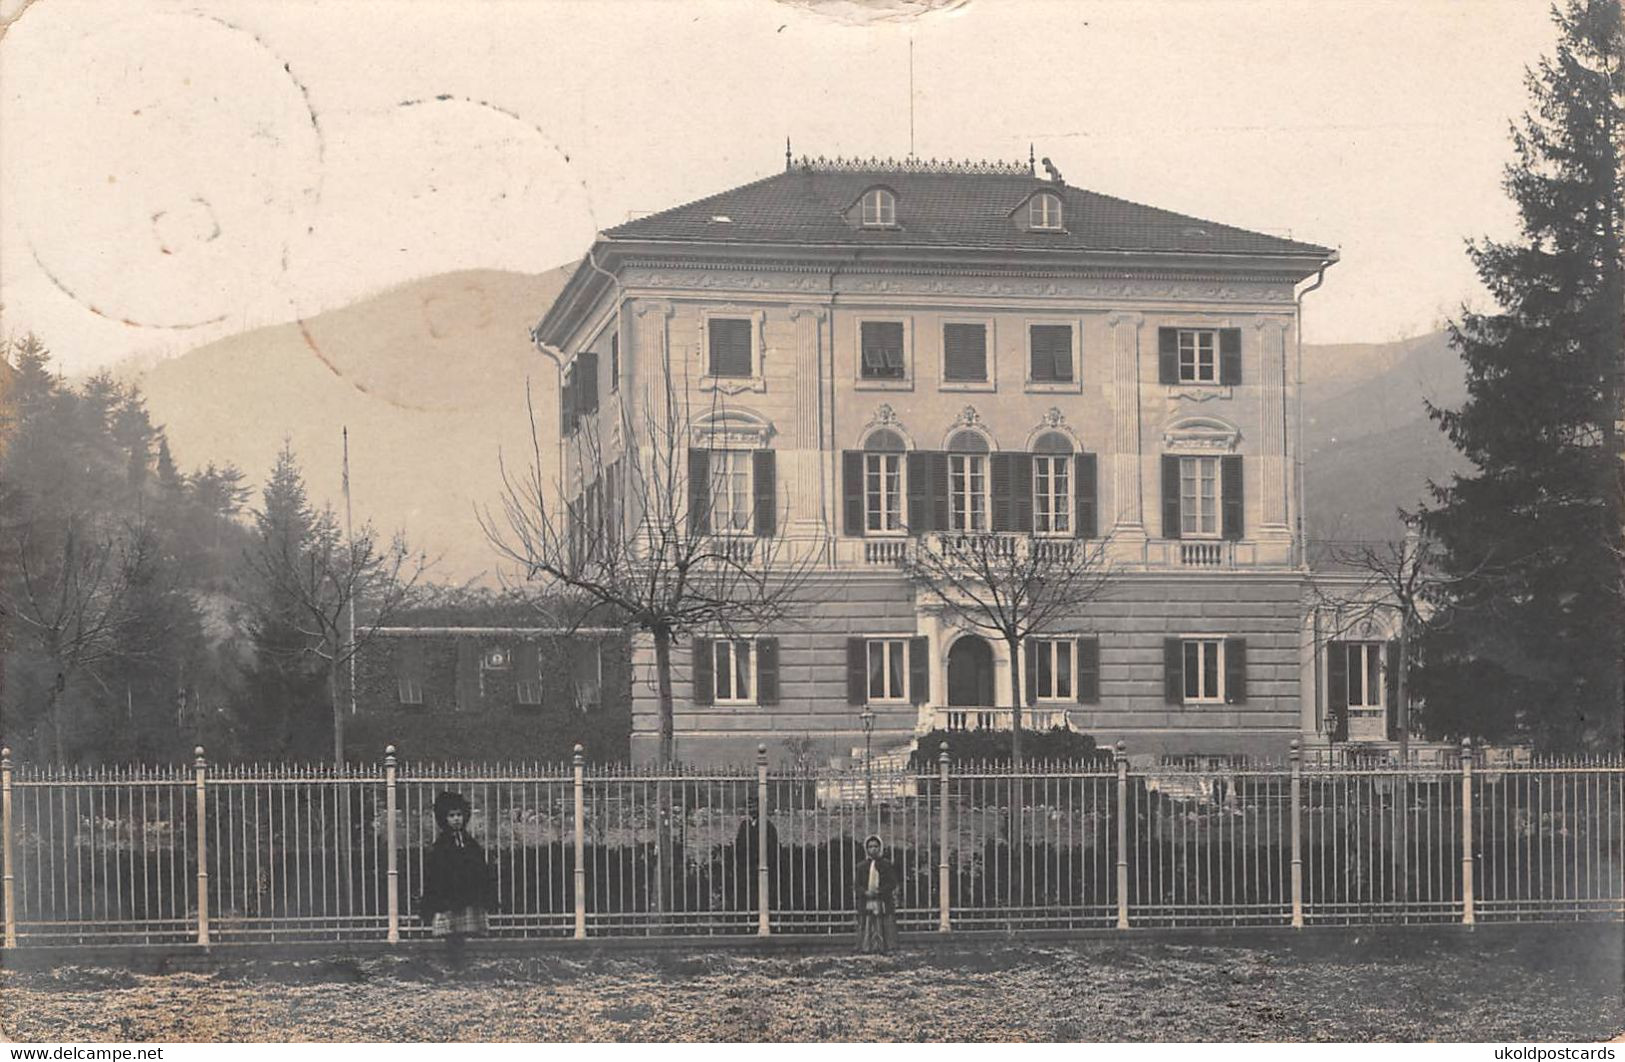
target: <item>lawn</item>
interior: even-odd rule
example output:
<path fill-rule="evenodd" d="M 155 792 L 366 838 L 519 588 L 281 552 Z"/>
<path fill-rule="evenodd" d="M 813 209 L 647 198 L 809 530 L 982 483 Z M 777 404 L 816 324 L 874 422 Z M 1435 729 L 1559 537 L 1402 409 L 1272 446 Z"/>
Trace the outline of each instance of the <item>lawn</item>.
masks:
<path fill-rule="evenodd" d="M 457 964 L 436 949 L 363 959 L 240 960 L 214 970 L 153 973 L 87 965 L 0 971 L 0 1033 L 21 1041 L 196 1040 L 1136 1040 L 1597 1040 L 1625 1030 L 1619 926 L 1587 931 L 1370 940 L 1351 935 L 1229 946 L 1134 942 L 1011 942 L 918 946 L 889 957 L 859 957 L 825 950 L 799 953 L 718 950 L 474 955 Z"/>

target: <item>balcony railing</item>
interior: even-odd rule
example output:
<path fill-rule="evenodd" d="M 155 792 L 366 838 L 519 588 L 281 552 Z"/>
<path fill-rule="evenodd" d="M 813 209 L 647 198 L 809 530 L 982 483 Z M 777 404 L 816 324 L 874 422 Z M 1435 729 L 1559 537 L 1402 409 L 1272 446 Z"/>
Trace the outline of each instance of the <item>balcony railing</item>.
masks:
<path fill-rule="evenodd" d="M 1235 565 L 1233 543 L 1227 540 L 1213 540 L 1211 541 L 1181 541 L 1178 545 L 1178 559 L 1181 566 L 1192 568 L 1229 568 Z"/>
<path fill-rule="evenodd" d="M 1010 730 L 1012 710 L 1008 707 L 956 706 L 945 706 L 932 709 L 933 727 L 953 731 L 982 730 Z M 1056 727 L 1071 728 L 1065 708 L 1041 705 L 1022 709 L 1023 729 L 1046 730 Z"/>

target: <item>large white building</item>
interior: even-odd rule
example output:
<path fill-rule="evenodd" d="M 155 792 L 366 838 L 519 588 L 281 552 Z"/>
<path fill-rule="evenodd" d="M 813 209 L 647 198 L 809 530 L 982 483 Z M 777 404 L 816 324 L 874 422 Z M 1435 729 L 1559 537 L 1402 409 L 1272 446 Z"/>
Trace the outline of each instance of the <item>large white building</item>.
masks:
<path fill-rule="evenodd" d="M 1113 575 L 1107 596 L 1033 643 L 1033 716 L 1038 725 L 1065 724 L 1143 755 L 1280 754 L 1293 737 L 1323 744 L 1339 725 L 1330 706 L 1348 704 L 1358 731 L 1382 737 L 1381 641 L 1335 646 L 1336 665 L 1306 636 L 1306 565 L 1300 536 L 1298 300 L 1338 257 L 1328 248 L 1209 222 L 1082 190 L 1029 165 L 817 161 L 606 231 L 537 328 L 537 338 L 568 361 L 564 449 L 588 429 L 606 442 L 593 462 L 573 462 L 572 494 L 614 498 L 615 486 L 596 482 L 669 379 L 696 410 L 687 469 L 711 498 L 711 534 L 773 537 L 818 562 L 807 614 L 782 629 L 683 644 L 675 653 L 677 756 L 692 761 L 748 759 L 762 740 L 777 757 L 797 741 L 833 755 L 863 744 L 860 717 L 870 712 L 876 749 L 900 747 L 932 725 L 1008 725 L 1010 657 L 1004 646 L 958 627 L 898 573 L 897 560 L 917 536 L 945 532 L 1106 540 Z M 653 755 L 656 719 L 648 646 L 635 651 L 633 756 Z M 1346 665 L 1358 656 L 1358 691 Z"/>

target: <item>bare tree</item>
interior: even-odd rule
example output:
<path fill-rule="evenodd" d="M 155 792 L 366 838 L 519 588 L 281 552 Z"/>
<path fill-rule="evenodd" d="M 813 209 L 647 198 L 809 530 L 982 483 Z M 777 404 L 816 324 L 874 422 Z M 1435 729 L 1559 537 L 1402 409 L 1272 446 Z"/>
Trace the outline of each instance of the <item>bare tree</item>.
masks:
<path fill-rule="evenodd" d="M 14 577 L 0 591 L 0 608 L 39 650 L 49 669 L 44 717 L 51 729 L 56 759 L 65 759 L 63 699 L 71 683 L 82 676 L 99 683 L 102 666 L 140 653 L 163 633 L 141 622 L 143 618 L 132 607 L 133 590 L 150 565 L 152 542 L 146 527 L 122 521 L 96 520 L 82 514 L 69 514 L 61 537 L 39 533 L 30 523 L 21 525 L 8 545 Z"/>
<path fill-rule="evenodd" d="M 575 471 L 581 490 L 551 479 L 545 471 L 534 406 L 530 405 L 532 449 L 527 469 L 516 472 L 503 462 L 500 510 L 480 512 L 481 526 L 497 554 L 517 565 L 527 581 L 543 583 L 545 592 L 567 594 L 584 603 L 577 622 L 607 621 L 649 634 L 653 642 L 659 719 L 658 760 L 667 765 L 675 760 L 672 648 L 686 639 L 714 632 L 729 637 L 784 621 L 806 597 L 807 577 L 819 558 L 809 550 L 796 555 L 785 538 L 773 473 L 757 463 L 747 489 L 717 454 L 728 454 L 727 461 L 772 462 L 772 450 L 731 450 L 707 440 L 711 427 L 724 421 L 727 410 L 721 398 L 709 403 L 703 424 L 693 413 L 686 381 L 674 381 L 669 368 L 658 369 L 654 400 L 635 410 L 622 403 L 618 425 L 603 415 L 588 418 L 570 435 L 564 459 Z"/>
<path fill-rule="evenodd" d="M 686 380 L 674 382 L 669 368 L 650 367 L 658 374 L 650 400 L 635 410 L 619 403 L 618 421 L 601 414 L 578 424 L 563 451 L 582 489 L 550 480 L 545 470 L 533 403 L 530 407 L 532 447 L 528 468 L 516 473 L 503 462 L 500 512 L 481 511 L 481 524 L 492 547 L 546 593 L 563 593 L 583 603 L 575 622 L 605 621 L 649 634 L 654 646 L 658 715 L 658 761 L 665 767 L 675 761 L 672 647 L 713 632 L 729 638 L 784 622 L 807 597 L 807 577 L 819 559 L 813 550 L 796 555 L 782 534 L 772 450 L 724 450 L 710 434 L 728 412 L 719 398 L 710 403 L 703 425 L 693 414 Z M 666 910 L 674 878 L 670 780 L 657 785 L 658 810 L 656 908 Z M 734 461 L 758 463 L 742 481 Z"/>
<path fill-rule="evenodd" d="M 1106 540 L 1047 537 L 1030 532 L 1012 533 L 947 532 L 922 535 L 908 552 L 902 568 L 916 587 L 966 626 L 1003 640 L 1011 657 L 1011 748 L 1013 765 L 1020 765 L 1022 712 L 1027 685 L 1022 677 L 1022 645 L 1032 636 L 1054 630 L 1058 623 L 1074 620 L 1107 591 L 1111 575 Z"/>

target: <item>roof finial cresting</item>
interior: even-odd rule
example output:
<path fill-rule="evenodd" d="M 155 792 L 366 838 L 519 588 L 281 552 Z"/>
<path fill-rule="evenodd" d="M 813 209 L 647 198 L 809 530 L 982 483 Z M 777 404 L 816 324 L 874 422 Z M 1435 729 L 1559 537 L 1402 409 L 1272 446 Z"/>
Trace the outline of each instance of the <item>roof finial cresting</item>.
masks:
<path fill-rule="evenodd" d="M 791 140 L 789 135 L 787 135 L 785 145 L 785 171 L 790 172 L 793 167 L 793 159 L 791 147 Z"/>
<path fill-rule="evenodd" d="M 1029 152 L 1028 169 L 1029 175 L 1036 175 L 1035 152 L 1035 145 L 1030 141 L 1029 148 Z"/>

